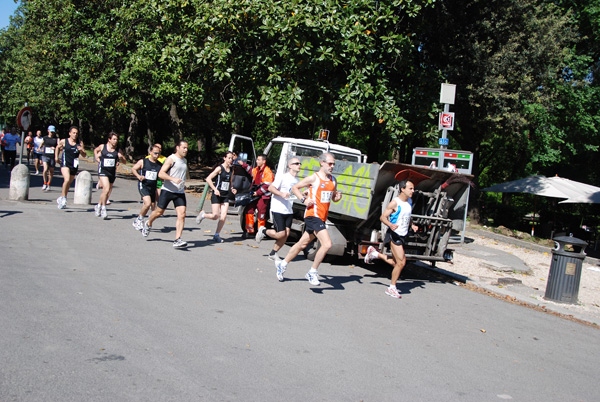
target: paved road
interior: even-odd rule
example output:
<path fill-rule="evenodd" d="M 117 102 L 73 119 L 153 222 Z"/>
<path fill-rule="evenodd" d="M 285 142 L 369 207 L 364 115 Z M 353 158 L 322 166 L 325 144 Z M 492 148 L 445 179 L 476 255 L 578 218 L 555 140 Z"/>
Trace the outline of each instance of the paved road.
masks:
<path fill-rule="evenodd" d="M 224 233 L 225 243 L 216 245 L 209 240 L 215 223 L 210 221 L 197 228 L 189 211 L 184 237 L 191 245 L 187 250 L 173 250 L 175 216 L 172 210 L 154 224 L 156 230 L 146 240 L 130 225 L 138 206 L 134 182 L 119 177 L 106 222 L 94 217 L 93 206 L 69 206 L 65 211 L 56 208 L 60 175 L 52 192 L 42 193 L 40 177 L 33 176 L 29 202 L 8 201 L 7 171 L 0 170 L 0 401 L 283 401 L 485 401 L 508 400 L 533 401 L 597 400 L 597 362 L 600 355 L 599 330 L 481 295 L 411 270 L 400 286 L 404 299 L 396 300 L 384 295 L 388 272 L 384 266 L 362 267 L 347 263 L 321 266 L 322 286 L 312 288 L 303 277 L 310 264 L 301 258 L 289 265 L 286 282 L 276 281 L 274 266 L 265 258 L 272 242 L 257 244 Z M 198 199 L 188 195 L 188 204 L 194 208 Z M 240 230 L 233 219 L 226 229 Z"/>

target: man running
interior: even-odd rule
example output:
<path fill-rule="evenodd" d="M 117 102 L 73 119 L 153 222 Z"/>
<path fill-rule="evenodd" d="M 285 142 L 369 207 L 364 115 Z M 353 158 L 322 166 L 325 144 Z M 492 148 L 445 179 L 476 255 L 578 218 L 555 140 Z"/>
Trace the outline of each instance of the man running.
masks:
<path fill-rule="evenodd" d="M 95 160 L 98 162 L 98 167 L 99 183 L 101 184 L 102 192 L 100 196 L 99 202 L 95 207 L 95 215 L 103 219 L 107 219 L 107 211 L 106 209 L 107 201 L 111 193 L 116 177 L 116 170 L 119 160 L 126 162 L 124 157 L 118 148 L 118 135 L 114 132 L 109 132 L 107 139 L 107 143 L 99 145 L 94 151 Z"/>
<path fill-rule="evenodd" d="M 43 152 L 42 156 L 43 172 L 42 174 L 44 183 L 42 187 L 42 191 L 50 191 L 50 186 L 53 176 L 56 163 L 56 156 L 55 151 L 58 141 L 55 135 L 56 130 L 54 125 L 50 125 L 47 130 L 48 131 L 48 135 L 42 138 L 42 142 L 40 148 Z"/>
<path fill-rule="evenodd" d="M 29 165 L 33 155 L 32 156 L 33 150 L 33 134 L 30 130 L 24 140 L 25 146 L 26 144 L 27 158 L 27 165 Z"/>
<path fill-rule="evenodd" d="M 157 160 L 160 155 L 160 148 L 156 145 L 152 147 L 149 156 L 138 161 L 132 168 L 132 172 L 137 179 L 139 180 L 138 187 L 139 192 L 142 198 L 143 204 L 139 214 L 133 223 L 134 228 L 141 231 L 143 228 L 143 220 L 150 208 L 154 209 L 156 204 L 157 188 L 158 175 L 163 165 Z"/>
<path fill-rule="evenodd" d="M 61 195 L 57 200 L 58 208 L 62 209 L 66 208 L 67 200 L 67 195 L 70 187 L 77 174 L 79 163 L 79 156 L 85 157 L 86 155 L 83 141 L 80 141 L 78 137 L 79 129 L 75 125 L 69 128 L 69 138 L 60 140 L 56 148 L 56 160 L 59 160 L 59 155 L 62 150 L 61 167 L 61 171 L 63 178 L 63 182 Z"/>
<path fill-rule="evenodd" d="M 181 239 L 182 234 L 185 222 L 186 208 L 185 185 L 185 180 L 187 172 L 187 162 L 185 158 L 188 152 L 188 141 L 181 140 L 176 146 L 175 153 L 169 156 L 165 161 L 158 175 L 159 178 L 163 180 L 163 186 L 161 191 L 156 209 L 152 212 L 148 220 L 145 221 L 142 231 L 144 237 L 148 236 L 154 222 L 158 217 L 162 216 L 169 203 L 173 202 L 177 214 L 176 229 L 176 238 L 173 244 L 173 248 L 183 248 L 187 247 L 187 243 Z"/>
<path fill-rule="evenodd" d="M 40 163 L 42 163 L 42 150 L 41 146 L 43 141 L 41 130 L 37 130 L 36 135 L 33 139 L 34 146 L 33 151 L 34 159 L 35 175 L 39 175 L 39 171 Z"/>
<path fill-rule="evenodd" d="M 291 189 L 298 181 L 297 175 L 300 169 L 301 163 L 298 158 L 292 157 L 287 164 L 287 171 L 282 175 L 277 175 L 273 183 L 268 187 L 268 191 L 272 193 L 271 210 L 273 221 L 273 229 L 266 230 L 266 226 L 259 227 L 256 237 L 257 242 L 262 241 L 266 235 L 277 240 L 276 241 L 268 257 L 272 260 L 278 260 L 277 253 L 285 243 L 289 235 L 293 217 L 293 211 L 292 207 L 293 203 Z"/>
<path fill-rule="evenodd" d="M 409 180 L 404 180 L 399 183 L 400 193 L 388 205 L 380 217 L 380 221 L 388 226 L 384 241 L 384 245 L 389 243 L 392 253 L 392 258 L 383 253 L 379 253 L 373 246 L 369 246 L 364 259 L 365 263 L 370 263 L 375 259 L 380 259 L 393 266 L 391 277 L 391 282 L 385 293 L 390 296 L 396 298 L 402 298 L 396 286 L 397 281 L 402 271 L 406 264 L 405 252 L 403 247 L 406 242 L 406 238 L 411 224 L 412 202 L 412 196 L 414 192 L 414 183 Z M 413 224 L 412 229 L 417 232 L 418 227 Z"/>
<path fill-rule="evenodd" d="M 337 183 L 332 174 L 335 163 L 335 159 L 332 153 L 323 153 L 319 158 L 321 167 L 319 171 L 303 179 L 292 187 L 292 192 L 306 207 L 304 218 L 305 224 L 305 230 L 301 238 L 289 251 L 284 260 L 275 262 L 277 277 L 279 281 L 283 281 L 283 274 L 287 268 L 288 263 L 294 259 L 310 243 L 316 239 L 321 243 L 317 251 L 311 268 L 305 276 L 311 285 L 316 286 L 320 284 L 318 277 L 318 267 L 333 244 L 326 228 L 326 222 L 331 201 L 336 202 L 341 201 L 342 195 L 337 189 Z M 300 189 L 308 187 L 308 197 L 304 196 Z"/>

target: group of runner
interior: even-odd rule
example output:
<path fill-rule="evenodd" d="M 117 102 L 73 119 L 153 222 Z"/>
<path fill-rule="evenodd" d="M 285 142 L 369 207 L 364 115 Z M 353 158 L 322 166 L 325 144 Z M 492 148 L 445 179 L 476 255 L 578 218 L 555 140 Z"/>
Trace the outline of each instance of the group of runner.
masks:
<path fill-rule="evenodd" d="M 258 197 L 267 194 L 272 195 L 271 208 L 273 228 L 268 230 L 259 212 L 259 225 L 256 241 L 260 242 L 267 236 L 276 240 L 268 257 L 275 262 L 277 280 L 283 281 L 289 263 L 313 241 L 318 240 L 320 244 L 311 267 L 305 276 L 311 285 L 319 286 L 318 268 L 332 245 L 326 225 L 331 202 L 339 202 L 343 196 L 337 189 L 337 182 L 332 173 L 335 166 L 335 156 L 329 152 L 319 156 L 320 170 L 300 180 L 297 176 L 302 164 L 297 157 L 292 157 L 287 161 L 286 172 L 262 184 L 252 193 Z M 138 161 L 132 168 L 132 173 L 139 180 L 138 189 L 143 203 L 140 212 L 133 222 L 133 227 L 141 232 L 143 237 L 148 237 L 156 219 L 163 215 L 169 204 L 173 202 L 177 217 L 173 248 L 184 248 L 188 245 L 182 238 L 186 214 L 185 180 L 188 169 L 187 163 L 188 143 L 182 139 L 176 144 L 174 153 L 166 158 L 162 156 L 160 143 L 153 145 L 148 156 Z M 392 253 L 391 257 L 370 246 L 365 257 L 365 263 L 371 263 L 377 258 L 393 266 L 390 285 L 385 293 L 394 298 L 402 298 L 395 285 L 406 263 L 404 245 L 411 225 L 412 197 L 415 185 L 409 180 L 399 183 L 400 192 L 387 206 L 379 220 L 389 227 L 383 244 L 389 243 Z M 42 157 L 44 168 L 44 189 L 48 192 L 54 165 L 62 151 L 61 169 L 64 179 L 61 196 L 56 200 L 60 209 L 65 208 L 67 193 L 79 166 L 78 157 L 86 155 L 83 142 L 78 139 L 78 129 L 74 126 L 69 129 L 69 137 L 58 141 L 54 136 L 55 128 L 51 125 L 40 146 L 44 155 L 55 155 Z M 231 186 L 234 158 L 233 152 L 226 152 L 221 163 L 207 176 L 206 181 L 212 191 L 211 202 L 211 213 L 200 212 L 195 220 L 199 225 L 205 219 L 219 220 L 212 240 L 222 242 L 220 232 L 224 225 L 230 203 L 237 190 Z M 118 136 L 112 131 L 108 136 L 106 144 L 101 144 L 93 150 L 98 167 L 99 182 L 103 191 L 95 208 L 95 215 L 107 219 L 106 204 L 116 177 L 116 165 L 124 158 L 117 146 Z M 289 236 L 292 224 L 294 200 L 298 200 L 307 207 L 304 214 L 305 230 L 298 242 L 293 245 L 283 259 L 277 256 Z M 263 165 L 256 166 L 260 170 L 266 163 L 266 157 L 261 154 Z M 237 162 L 249 171 L 250 167 L 242 161 Z M 151 209 L 150 218 L 144 219 Z M 419 229 L 412 225 L 413 230 Z"/>

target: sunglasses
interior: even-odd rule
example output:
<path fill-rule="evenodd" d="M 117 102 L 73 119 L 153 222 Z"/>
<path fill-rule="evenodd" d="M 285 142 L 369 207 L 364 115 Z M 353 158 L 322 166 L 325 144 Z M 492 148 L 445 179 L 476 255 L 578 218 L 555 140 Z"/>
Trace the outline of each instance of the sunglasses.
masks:
<path fill-rule="evenodd" d="M 294 163 L 290 163 L 290 165 L 301 165 L 301 162 L 292 162 Z"/>
<path fill-rule="evenodd" d="M 155 155 L 159 155 L 161 153 L 157 152 L 154 152 L 151 154 Z"/>
<path fill-rule="evenodd" d="M 326 162 L 325 160 L 324 164 L 325 163 L 332 167 L 335 166 L 335 162 Z"/>

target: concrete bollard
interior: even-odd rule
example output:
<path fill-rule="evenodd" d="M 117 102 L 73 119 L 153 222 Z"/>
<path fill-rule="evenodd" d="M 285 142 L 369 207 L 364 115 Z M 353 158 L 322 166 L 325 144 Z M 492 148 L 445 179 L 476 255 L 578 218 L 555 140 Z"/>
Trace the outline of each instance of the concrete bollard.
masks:
<path fill-rule="evenodd" d="M 19 201 L 28 200 L 28 195 L 30 183 L 30 177 L 29 170 L 26 166 L 22 164 L 18 164 L 12 169 L 10 182 L 9 199 Z"/>
<path fill-rule="evenodd" d="M 88 205 L 91 203 L 92 195 L 92 185 L 93 183 L 91 174 L 87 171 L 81 171 L 76 177 L 75 181 L 74 200 L 74 204 L 79 204 Z"/>

